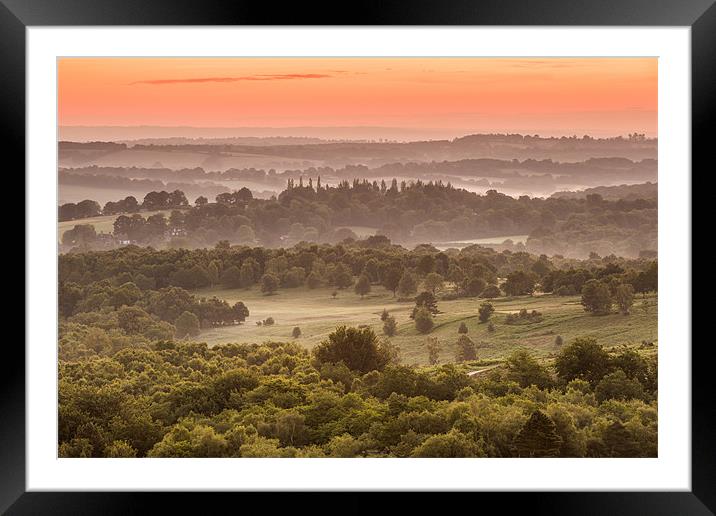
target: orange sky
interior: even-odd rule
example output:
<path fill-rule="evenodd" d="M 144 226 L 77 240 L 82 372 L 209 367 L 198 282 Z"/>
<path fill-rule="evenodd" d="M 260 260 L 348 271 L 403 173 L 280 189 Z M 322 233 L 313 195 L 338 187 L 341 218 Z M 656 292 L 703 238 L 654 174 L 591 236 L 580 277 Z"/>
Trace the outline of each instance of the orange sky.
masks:
<path fill-rule="evenodd" d="M 61 58 L 58 64 L 59 125 L 66 126 L 135 126 L 140 125 L 214 127 L 367 126 L 449 129 L 461 134 L 476 132 L 517 132 L 546 135 L 625 135 L 633 131 L 657 136 L 657 58 L 187 58 Z"/>

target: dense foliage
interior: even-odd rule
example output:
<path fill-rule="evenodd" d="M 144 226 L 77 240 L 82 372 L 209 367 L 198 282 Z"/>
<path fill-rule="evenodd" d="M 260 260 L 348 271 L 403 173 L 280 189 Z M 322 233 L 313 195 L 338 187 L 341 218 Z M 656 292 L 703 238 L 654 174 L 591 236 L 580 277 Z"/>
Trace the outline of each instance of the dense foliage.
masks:
<path fill-rule="evenodd" d="M 59 456 L 88 457 L 356 457 L 499 457 L 552 456 L 567 457 L 656 456 L 657 426 L 655 364 L 628 350 L 598 351 L 578 342 L 564 350 L 567 367 L 557 366 L 556 373 L 527 354 L 515 356 L 505 368 L 492 371 L 486 378 L 471 378 L 453 364 L 415 369 L 390 363 L 353 359 L 353 349 L 362 357 L 381 356 L 368 330 L 340 329 L 313 355 L 294 343 L 269 342 L 258 345 L 220 345 L 210 349 L 202 343 L 142 338 L 124 334 L 118 326 L 106 329 L 87 324 L 63 323 L 59 329 L 62 347 L 59 375 Z M 597 367 L 590 360 L 601 351 Z M 350 344 L 354 336 L 361 345 Z M 333 346 L 336 352 L 323 353 Z"/>

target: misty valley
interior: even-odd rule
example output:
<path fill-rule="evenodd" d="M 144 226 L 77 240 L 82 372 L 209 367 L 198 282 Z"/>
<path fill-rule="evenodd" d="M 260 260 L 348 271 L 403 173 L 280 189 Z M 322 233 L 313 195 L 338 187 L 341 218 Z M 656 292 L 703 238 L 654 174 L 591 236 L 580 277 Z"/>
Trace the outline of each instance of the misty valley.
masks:
<path fill-rule="evenodd" d="M 58 144 L 58 457 L 409 458 L 658 457 L 658 169 L 656 58 L 395 58 L 65 58 L 58 60 L 59 115 Z"/>
<path fill-rule="evenodd" d="M 60 455 L 65 456 L 301 456 L 494 457 L 527 456 L 654 456 L 656 451 L 657 182 L 654 141 L 637 138 L 609 140 L 474 136 L 479 145 L 349 143 L 336 156 L 335 143 L 240 148 L 236 145 L 190 144 L 61 143 L 60 198 L 83 192 L 88 197 L 59 205 L 60 287 Z M 166 155 L 204 155 L 200 165 L 241 162 L 240 150 L 270 157 L 266 164 L 296 166 L 295 156 L 322 160 L 303 169 L 165 168 Z M 570 162 L 552 161 L 590 148 L 630 155 Z M 445 159 L 453 148 L 460 160 L 395 161 L 433 149 Z M 479 157 L 486 141 L 495 145 L 489 154 L 509 159 Z M 347 163 L 361 157 L 373 165 Z M 523 194 L 531 188 L 548 195 Z M 582 190 L 560 190 L 576 183 Z"/>

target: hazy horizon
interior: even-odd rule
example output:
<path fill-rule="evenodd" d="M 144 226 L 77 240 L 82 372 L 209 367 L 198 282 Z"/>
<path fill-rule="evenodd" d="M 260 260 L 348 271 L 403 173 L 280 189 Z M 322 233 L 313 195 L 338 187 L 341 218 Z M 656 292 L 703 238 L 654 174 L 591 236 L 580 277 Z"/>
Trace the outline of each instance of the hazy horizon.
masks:
<path fill-rule="evenodd" d="M 598 139 L 627 137 L 629 133 L 607 133 L 595 132 L 589 133 L 550 131 L 539 131 L 527 129 L 513 129 L 486 131 L 468 131 L 460 129 L 422 128 L 393 127 L 389 126 L 263 126 L 208 127 L 185 125 L 172 126 L 150 125 L 59 125 L 59 141 L 128 141 L 152 138 L 180 138 L 203 139 L 242 138 L 315 138 L 327 140 L 390 140 L 402 142 L 433 140 L 448 140 L 476 134 L 516 134 L 546 138 L 577 137 L 589 136 Z M 657 134 L 641 133 L 650 139 L 657 139 Z"/>

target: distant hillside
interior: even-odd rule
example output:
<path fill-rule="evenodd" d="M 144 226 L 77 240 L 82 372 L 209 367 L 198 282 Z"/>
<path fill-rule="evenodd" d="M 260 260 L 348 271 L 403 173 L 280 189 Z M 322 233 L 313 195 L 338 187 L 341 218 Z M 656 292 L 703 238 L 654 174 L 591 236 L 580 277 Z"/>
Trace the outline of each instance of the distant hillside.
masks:
<path fill-rule="evenodd" d="M 198 142 L 178 144 L 120 144 L 116 143 L 59 141 L 59 163 L 61 167 L 73 168 L 82 166 L 167 168 L 174 169 L 201 167 L 206 170 L 226 170 L 232 168 L 259 168 L 281 170 L 325 166 L 337 168 L 353 165 L 363 165 L 373 168 L 392 163 L 425 163 L 467 160 L 551 160 L 563 163 L 585 161 L 593 159 L 657 160 L 657 139 L 647 139 L 640 135 L 614 138 L 568 137 L 552 138 L 506 134 L 469 135 L 451 140 L 428 140 L 399 143 L 387 141 L 351 142 L 347 141 L 314 143 L 309 139 L 297 144 L 295 140 L 274 139 L 251 145 L 243 144 L 223 143 L 231 140 L 202 140 Z"/>
<path fill-rule="evenodd" d="M 556 198 L 574 199 L 583 198 L 591 194 L 597 194 L 606 200 L 614 200 L 623 199 L 627 200 L 636 199 L 656 199 L 658 196 L 658 183 L 645 182 L 641 184 L 606 186 L 602 186 L 590 188 L 584 190 L 555 192 L 551 197 Z"/>

